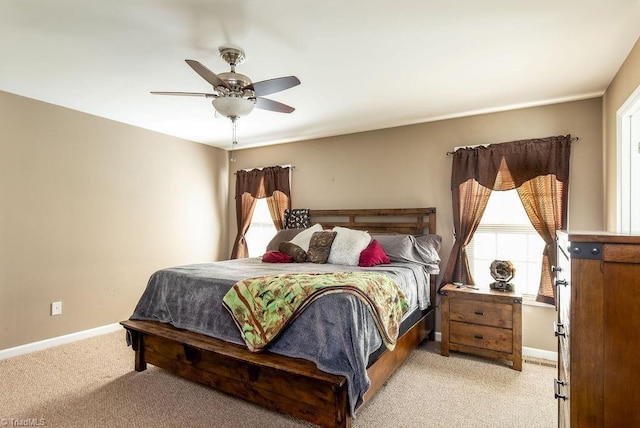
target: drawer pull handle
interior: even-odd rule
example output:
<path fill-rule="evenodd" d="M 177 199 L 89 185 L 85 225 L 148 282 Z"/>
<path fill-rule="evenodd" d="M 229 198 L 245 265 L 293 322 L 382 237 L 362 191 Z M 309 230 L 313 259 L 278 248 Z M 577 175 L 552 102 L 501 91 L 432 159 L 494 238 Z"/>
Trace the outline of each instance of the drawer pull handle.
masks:
<path fill-rule="evenodd" d="M 556 279 L 555 282 L 556 287 L 560 285 L 566 286 L 568 285 L 568 281 L 563 279 Z"/>
<path fill-rule="evenodd" d="M 566 383 L 563 381 L 556 378 L 554 380 L 554 397 L 555 399 L 559 399 L 566 400 L 567 396 L 564 394 L 560 394 L 560 387 L 565 385 Z"/>
<path fill-rule="evenodd" d="M 554 331 L 555 337 L 565 337 L 566 339 L 566 333 L 564 330 L 564 324 L 560 323 L 558 323 L 554 321 Z"/>
<path fill-rule="evenodd" d="M 482 311 L 475 311 L 474 314 L 477 315 L 484 315 L 484 312 Z"/>
<path fill-rule="evenodd" d="M 474 334 L 474 338 L 479 339 L 483 339 L 483 335 L 479 334 Z"/>

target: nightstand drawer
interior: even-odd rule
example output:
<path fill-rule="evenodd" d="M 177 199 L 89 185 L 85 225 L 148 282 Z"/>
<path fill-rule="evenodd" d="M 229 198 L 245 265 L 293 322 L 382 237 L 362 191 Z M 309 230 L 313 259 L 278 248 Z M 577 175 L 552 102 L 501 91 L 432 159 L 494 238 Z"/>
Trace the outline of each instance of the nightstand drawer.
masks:
<path fill-rule="evenodd" d="M 491 358 L 505 359 L 511 361 L 514 370 L 522 371 L 522 295 L 516 291 L 506 292 L 493 290 L 487 285 L 482 285 L 471 288 L 454 286 L 453 284 L 447 284 L 441 288 L 442 299 L 441 306 L 442 313 L 441 334 L 442 341 L 441 352 L 442 356 L 449 356 L 450 350 L 469 353 Z"/>
<path fill-rule="evenodd" d="M 512 353 L 513 349 L 513 331 L 509 329 L 470 324 L 452 321 L 450 323 L 449 339 L 450 343 L 471 346 L 478 348 L 487 349 L 501 352 Z"/>
<path fill-rule="evenodd" d="M 512 329 L 512 320 L 513 308 L 511 304 L 507 304 L 491 302 L 484 302 L 475 300 L 458 298 L 454 298 L 450 300 L 450 320 L 503 328 Z"/>

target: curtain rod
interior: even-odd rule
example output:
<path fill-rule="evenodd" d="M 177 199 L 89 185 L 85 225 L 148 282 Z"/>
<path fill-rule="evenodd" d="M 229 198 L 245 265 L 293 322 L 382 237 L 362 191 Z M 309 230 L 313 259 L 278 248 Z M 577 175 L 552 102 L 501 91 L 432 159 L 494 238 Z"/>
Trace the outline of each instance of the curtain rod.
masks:
<path fill-rule="evenodd" d="M 487 146 L 493 143 L 489 143 L 487 144 L 480 144 L 473 146 L 462 146 L 458 148 L 466 147 L 470 147 L 471 148 L 481 146 Z M 452 155 L 455 153 L 455 149 L 454 151 L 450 151 L 446 152 L 446 154 L 447 156 Z M 581 138 L 577 137 L 573 137 L 572 136 L 571 141 L 577 141 Z"/>
<path fill-rule="evenodd" d="M 294 171 L 295 167 L 295 166 L 291 164 L 285 164 L 283 165 L 274 165 L 280 167 L 285 168 L 287 167 Z M 249 168 L 241 169 L 241 171 L 250 171 L 254 169 L 258 169 L 261 170 L 265 168 L 269 168 L 266 166 L 262 167 Z M 238 172 L 234 172 L 234 176 L 236 173 Z"/>

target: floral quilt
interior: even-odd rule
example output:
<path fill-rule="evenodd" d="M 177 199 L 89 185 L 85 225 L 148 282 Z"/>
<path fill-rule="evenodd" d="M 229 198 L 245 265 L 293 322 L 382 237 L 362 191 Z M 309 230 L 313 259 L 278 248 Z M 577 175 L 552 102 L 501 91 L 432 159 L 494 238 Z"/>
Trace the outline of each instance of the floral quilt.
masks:
<path fill-rule="evenodd" d="M 330 293 L 344 292 L 354 294 L 365 304 L 373 318 L 387 348 L 391 350 L 395 347 L 401 320 L 408 307 L 407 299 L 395 282 L 389 277 L 381 273 L 371 272 L 342 272 L 326 274 L 286 274 L 271 276 L 249 278 L 235 283 L 223 298 L 223 303 L 231 314 L 248 348 L 253 352 L 260 352 L 307 307 L 318 298 Z"/>

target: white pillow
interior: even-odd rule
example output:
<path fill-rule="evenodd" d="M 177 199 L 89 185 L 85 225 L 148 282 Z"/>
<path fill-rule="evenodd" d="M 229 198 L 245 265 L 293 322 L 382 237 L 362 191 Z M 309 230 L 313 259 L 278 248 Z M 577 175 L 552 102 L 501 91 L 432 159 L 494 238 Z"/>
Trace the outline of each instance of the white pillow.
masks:
<path fill-rule="evenodd" d="M 337 226 L 333 229 L 337 234 L 332 244 L 327 263 L 352 266 L 358 266 L 360 254 L 369 244 L 371 240 L 370 234 L 364 231 L 360 231 Z"/>
<path fill-rule="evenodd" d="M 321 224 L 317 223 L 310 227 L 297 234 L 294 238 L 288 241 L 302 248 L 306 252 L 308 251 L 311 238 L 314 232 L 323 231 Z"/>

